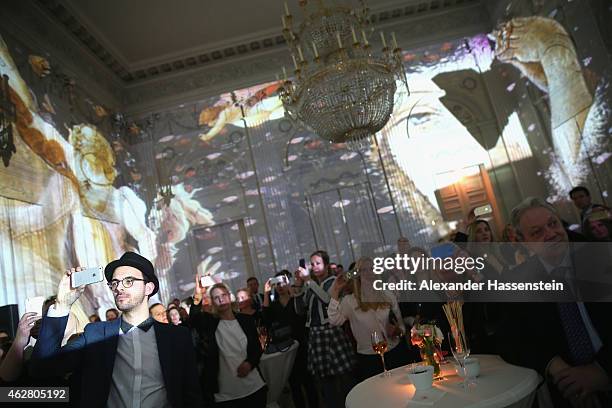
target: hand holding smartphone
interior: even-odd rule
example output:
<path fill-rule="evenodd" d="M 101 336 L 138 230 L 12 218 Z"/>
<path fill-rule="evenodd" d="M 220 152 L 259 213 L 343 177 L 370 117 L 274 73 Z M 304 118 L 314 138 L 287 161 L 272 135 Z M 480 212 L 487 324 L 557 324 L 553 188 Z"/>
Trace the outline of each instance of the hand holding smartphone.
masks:
<path fill-rule="evenodd" d="M 280 285 L 285 286 L 290 284 L 288 277 L 284 275 L 282 275 L 275 277 L 271 278 L 268 282 L 270 286 Z"/>
<path fill-rule="evenodd" d="M 306 262 L 304 258 L 303 258 L 299 260 L 298 275 L 298 277 L 302 279 L 308 278 L 310 276 L 310 272 L 306 266 Z"/>
<path fill-rule="evenodd" d="M 59 310 L 68 314 L 73 303 L 76 302 L 85 289 L 87 282 L 91 280 L 91 273 L 80 276 L 78 274 L 84 272 L 86 268 L 76 267 L 66 271 L 59 283 L 55 304 L 53 306 L 55 310 Z M 101 276 L 98 281 L 103 279 L 102 267 L 96 274 Z"/>
<path fill-rule="evenodd" d="M 42 310 L 45 298 L 45 297 L 41 296 L 37 296 L 35 297 L 27 298 L 25 302 L 25 313 L 35 313 L 40 316 L 42 315 Z"/>

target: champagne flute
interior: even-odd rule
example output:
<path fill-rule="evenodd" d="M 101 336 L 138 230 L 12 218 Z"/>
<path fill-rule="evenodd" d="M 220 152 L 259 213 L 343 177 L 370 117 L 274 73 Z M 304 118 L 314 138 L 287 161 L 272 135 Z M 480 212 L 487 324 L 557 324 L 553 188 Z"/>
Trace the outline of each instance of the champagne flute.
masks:
<path fill-rule="evenodd" d="M 462 384 L 465 391 L 468 385 L 466 366 L 466 360 L 470 354 L 470 350 L 469 345 L 467 339 L 464 334 L 461 333 L 457 330 L 452 330 L 448 335 L 450 345 L 452 353 L 454 357 L 457 361 L 460 366 L 460 368 L 464 375 L 464 380 Z"/>
<path fill-rule="evenodd" d="M 371 334 L 371 342 L 373 349 L 376 353 L 380 355 L 383 367 L 383 373 L 380 377 L 386 377 L 392 375 L 386 368 L 384 356 L 388 349 L 388 344 L 387 339 L 383 331 L 373 331 Z"/>

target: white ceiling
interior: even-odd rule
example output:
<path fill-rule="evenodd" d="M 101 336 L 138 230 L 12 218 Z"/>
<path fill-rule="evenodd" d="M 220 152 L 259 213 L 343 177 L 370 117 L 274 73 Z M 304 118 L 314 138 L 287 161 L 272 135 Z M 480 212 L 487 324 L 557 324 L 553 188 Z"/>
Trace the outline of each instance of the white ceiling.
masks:
<path fill-rule="evenodd" d="M 24 8 L 14 7 L 17 14 L 40 16 L 40 24 L 52 24 L 39 32 L 58 29 L 59 44 L 69 43 L 61 35 L 69 35 L 79 49 L 65 54 L 85 76 L 92 74 L 94 64 L 98 70 L 95 77 L 109 80 L 93 81 L 91 85 L 107 95 L 110 106 L 119 106 L 132 115 L 142 115 L 209 96 L 273 80 L 281 66 L 292 64 L 282 35 L 280 18 L 283 13 L 283 0 L 34 0 L 30 2 L 11 0 Z M 488 29 L 490 24 L 489 8 L 499 0 L 366 0 L 375 29 L 395 33 L 401 48 L 406 50 L 473 34 Z M 361 0 L 306 0 L 346 5 L 359 8 Z M 297 0 L 286 0 L 297 21 L 304 20 Z M 375 35 L 371 44 L 378 43 Z"/>
<path fill-rule="evenodd" d="M 281 22 L 280 17 L 283 11 L 283 0 L 182 0 L 178 1 L 162 0 L 65 0 L 61 3 L 128 71 L 132 71 L 203 54 L 207 52 L 246 43 L 263 38 L 281 35 Z M 419 3 L 419 0 L 370 0 L 367 5 L 374 11 L 396 8 Z M 287 0 L 292 14 L 301 15 L 297 0 Z M 356 0 L 346 0 L 338 3 L 358 5 Z"/>

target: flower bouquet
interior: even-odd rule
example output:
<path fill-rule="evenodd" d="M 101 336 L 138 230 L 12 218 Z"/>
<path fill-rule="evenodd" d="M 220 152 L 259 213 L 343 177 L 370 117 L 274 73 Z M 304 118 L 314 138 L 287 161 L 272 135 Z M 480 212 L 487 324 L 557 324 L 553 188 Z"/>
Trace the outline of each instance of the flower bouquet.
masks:
<path fill-rule="evenodd" d="M 434 366 L 434 377 L 440 377 L 440 363 L 443 359 L 442 353 L 440 348 L 444 337 L 442 331 L 434 324 L 416 324 L 412 327 L 410 340 L 412 345 L 419 347 L 422 360 L 428 365 Z"/>

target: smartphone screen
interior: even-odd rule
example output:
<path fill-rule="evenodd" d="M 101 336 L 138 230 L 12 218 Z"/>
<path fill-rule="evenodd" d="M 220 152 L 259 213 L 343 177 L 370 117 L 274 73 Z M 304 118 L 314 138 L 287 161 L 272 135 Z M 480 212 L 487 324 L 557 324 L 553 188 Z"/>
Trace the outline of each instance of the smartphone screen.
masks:
<path fill-rule="evenodd" d="M 486 204 L 486 205 L 481 206 L 474 209 L 474 215 L 477 217 L 490 214 L 493 212 L 492 207 L 490 204 Z"/>
<path fill-rule="evenodd" d="M 302 268 L 306 268 L 306 263 L 304 258 L 303 258 L 299 260 L 299 266 Z"/>

